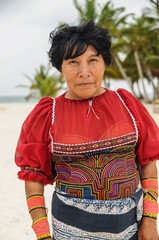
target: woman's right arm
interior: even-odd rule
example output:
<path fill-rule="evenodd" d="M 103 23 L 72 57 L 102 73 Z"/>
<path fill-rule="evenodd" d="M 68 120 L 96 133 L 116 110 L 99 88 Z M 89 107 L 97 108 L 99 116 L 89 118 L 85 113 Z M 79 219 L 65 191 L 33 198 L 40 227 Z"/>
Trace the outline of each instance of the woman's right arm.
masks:
<path fill-rule="evenodd" d="M 44 196 L 44 186 L 41 181 L 34 182 L 30 181 L 25 181 L 25 187 L 26 197 L 27 199 L 31 196 L 41 195 Z M 42 216 L 46 216 L 47 215 L 46 208 L 37 208 L 33 210 L 30 213 L 31 217 L 33 221 L 33 222 L 38 219 L 42 217 Z M 48 238 L 48 240 L 52 240 L 52 238 Z"/>
<path fill-rule="evenodd" d="M 27 200 L 28 209 L 33 221 L 33 229 L 38 239 L 42 239 L 47 238 L 51 239 L 49 226 L 47 218 L 45 205 L 44 198 L 44 185 L 53 184 L 54 177 L 52 174 L 52 154 L 49 147 L 50 141 L 50 137 L 49 133 L 52 119 L 53 98 L 42 98 L 39 102 L 31 112 L 23 123 L 16 149 L 15 158 L 15 162 L 20 169 L 18 173 L 18 178 L 25 181 L 25 188 Z"/>

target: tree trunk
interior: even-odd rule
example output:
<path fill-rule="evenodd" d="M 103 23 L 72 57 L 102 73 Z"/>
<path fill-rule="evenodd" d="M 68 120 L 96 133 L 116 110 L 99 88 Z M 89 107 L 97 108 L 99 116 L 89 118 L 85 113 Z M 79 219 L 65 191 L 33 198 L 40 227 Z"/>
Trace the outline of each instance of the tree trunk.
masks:
<path fill-rule="evenodd" d="M 117 54 L 116 56 L 114 53 L 113 58 L 117 66 L 118 67 L 121 74 L 128 84 L 128 85 L 130 88 L 133 94 L 136 98 L 138 98 L 137 95 L 134 90 L 133 85 L 130 78 L 128 77 L 119 60 Z"/>
<path fill-rule="evenodd" d="M 137 86 L 139 93 L 141 99 L 143 99 L 143 95 L 142 95 L 139 83 L 139 81 L 137 81 Z"/>
<path fill-rule="evenodd" d="M 149 67 L 147 66 L 146 65 L 145 71 L 147 76 L 149 80 L 152 84 L 154 95 L 153 96 L 153 100 L 158 98 L 157 88 L 154 83 L 153 80 L 153 76 Z"/>
<path fill-rule="evenodd" d="M 159 78 L 157 78 L 157 88 L 158 98 L 159 100 Z"/>
<path fill-rule="evenodd" d="M 145 87 L 144 80 L 143 72 L 141 66 L 140 59 L 139 61 L 139 56 L 137 50 L 134 50 L 134 55 L 136 63 L 139 76 L 140 80 L 141 78 L 144 93 L 145 97 L 145 101 L 147 102 L 151 102 L 149 98 Z"/>

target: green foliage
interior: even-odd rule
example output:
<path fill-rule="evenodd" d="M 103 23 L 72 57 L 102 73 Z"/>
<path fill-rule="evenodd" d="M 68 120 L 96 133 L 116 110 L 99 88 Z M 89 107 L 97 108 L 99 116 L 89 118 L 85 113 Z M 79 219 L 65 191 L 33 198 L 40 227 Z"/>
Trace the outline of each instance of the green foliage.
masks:
<path fill-rule="evenodd" d="M 106 69 L 104 76 L 104 81 L 106 81 L 106 78 L 110 79 L 122 79 L 126 80 L 131 88 L 133 93 L 137 95 L 134 91 L 134 84 L 139 85 L 138 80 L 142 81 L 142 85 L 144 94 L 143 96 L 146 101 L 151 101 L 154 99 L 149 99 L 145 86 L 145 79 L 152 84 L 154 90 L 154 94 L 153 98 L 159 98 L 159 69 L 158 71 L 159 62 L 159 6 L 155 0 L 148 0 L 152 3 L 152 8 L 147 8 L 143 9 L 143 14 L 139 17 L 135 17 L 133 13 L 129 14 L 125 14 L 125 7 L 115 8 L 113 2 L 109 0 L 108 2 L 103 1 L 103 4 L 99 4 L 97 0 L 85 0 L 85 4 L 80 5 L 80 0 L 74 0 L 74 4 L 79 13 L 79 18 L 88 20 L 93 19 L 95 23 L 109 29 L 112 37 L 112 56 L 114 61 L 108 69 Z M 156 86 L 153 79 L 157 78 L 158 83 Z M 140 92 L 140 97 L 142 95 Z"/>
<path fill-rule="evenodd" d="M 80 17 L 81 19 L 85 19 L 89 20 L 93 19 L 95 20 L 98 15 L 97 15 L 95 3 L 96 3 L 96 0 L 85 0 L 85 5 L 84 9 L 79 3 L 78 0 L 74 0 L 74 4 L 76 8 L 79 12 L 80 13 Z"/>
<path fill-rule="evenodd" d="M 64 86 L 65 81 L 62 75 L 61 74 L 55 75 L 49 75 L 51 68 L 50 66 L 44 67 L 46 66 L 41 65 L 39 69 L 36 69 L 36 72 L 33 78 L 25 74 L 25 75 L 28 79 L 30 81 L 30 85 L 29 86 L 25 85 L 20 85 L 17 87 L 25 87 L 29 89 L 31 93 L 26 97 L 28 98 L 33 98 L 50 97 L 56 97 L 59 91 L 60 90 L 64 89 L 63 84 Z"/>

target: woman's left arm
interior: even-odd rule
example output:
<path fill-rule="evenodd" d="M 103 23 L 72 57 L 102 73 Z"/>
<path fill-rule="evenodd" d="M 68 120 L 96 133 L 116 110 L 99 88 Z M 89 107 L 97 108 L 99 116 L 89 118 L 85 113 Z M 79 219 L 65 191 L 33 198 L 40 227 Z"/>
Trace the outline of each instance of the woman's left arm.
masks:
<path fill-rule="evenodd" d="M 143 217 L 142 220 L 141 226 L 140 226 L 138 234 L 138 240 L 157 240 L 159 239 L 158 237 L 157 224 L 157 220 L 149 217 Z M 141 181 L 142 179 L 153 178 L 157 178 L 157 172 L 156 161 L 151 161 L 149 162 L 141 168 Z M 151 194 L 155 199 L 157 199 L 157 195 L 156 193 L 152 191 Z"/>

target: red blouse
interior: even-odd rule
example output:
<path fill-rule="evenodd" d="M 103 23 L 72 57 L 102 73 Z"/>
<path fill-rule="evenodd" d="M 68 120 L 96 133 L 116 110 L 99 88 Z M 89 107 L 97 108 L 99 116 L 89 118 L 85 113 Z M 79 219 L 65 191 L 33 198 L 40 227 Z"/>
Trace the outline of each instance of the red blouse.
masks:
<path fill-rule="evenodd" d="M 62 95 L 54 99 L 48 97 L 40 100 L 40 101 L 31 112 L 23 124 L 16 150 L 15 157 L 15 163 L 22 169 L 18 174 L 19 179 L 34 181 L 40 180 L 45 184 L 52 184 L 54 180 L 54 175 L 52 172 L 52 157 L 54 145 L 59 144 L 71 145 L 94 142 L 118 137 L 135 132 L 137 136 L 136 154 L 136 158 L 140 165 L 142 166 L 151 160 L 159 159 L 159 129 L 158 127 L 146 109 L 132 94 L 127 91 L 119 88 L 117 91 L 106 90 L 106 92 L 94 98 L 87 100 L 73 100 L 65 98 L 65 94 Z"/>

